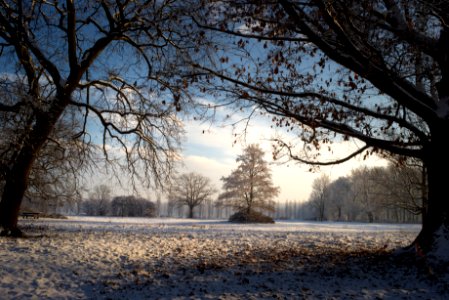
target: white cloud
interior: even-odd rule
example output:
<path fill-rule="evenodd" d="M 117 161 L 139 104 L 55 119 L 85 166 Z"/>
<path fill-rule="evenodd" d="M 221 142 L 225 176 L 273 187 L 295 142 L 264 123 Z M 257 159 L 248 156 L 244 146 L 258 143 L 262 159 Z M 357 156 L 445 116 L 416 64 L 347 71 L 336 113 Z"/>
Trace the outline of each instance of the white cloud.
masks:
<path fill-rule="evenodd" d="M 280 201 L 287 200 L 297 200 L 304 201 L 308 199 L 313 181 L 322 174 L 328 175 L 333 179 L 343 176 L 349 175 L 352 170 L 365 165 L 370 166 L 387 164 L 385 161 L 373 155 L 364 161 L 360 156 L 338 165 L 320 167 L 317 171 L 309 172 L 310 166 L 292 161 L 281 164 L 273 161 L 271 144 L 270 139 L 276 135 L 275 129 L 271 128 L 271 123 L 262 117 L 255 117 L 248 125 L 246 135 L 239 136 L 247 124 L 243 122 L 235 126 L 221 126 L 217 123 L 213 124 L 190 120 L 185 120 L 186 139 L 183 144 L 183 150 L 182 157 L 183 167 L 178 170 L 179 173 L 196 172 L 211 179 L 217 189 L 221 189 L 222 185 L 221 177 L 229 175 L 237 166 L 235 159 L 247 145 L 255 143 L 259 144 L 266 154 L 265 158 L 270 164 L 275 185 L 280 186 L 281 192 L 278 198 Z M 359 148 L 361 143 L 351 142 L 332 143 L 332 153 L 324 149 L 319 159 L 325 161 L 344 157 Z M 127 194 L 133 192 L 128 188 L 124 187 L 114 186 L 113 190 L 114 194 Z M 238 122 L 240 116 L 236 114 L 231 114 L 227 124 Z M 120 149 L 115 149 L 111 147 L 112 153 L 116 154 L 120 153 Z M 146 196 L 149 190 L 143 190 L 141 195 Z M 224 108 L 219 117 L 228 113 Z M 148 197 L 153 199 L 154 194 Z"/>
<path fill-rule="evenodd" d="M 182 171 L 189 172 L 193 172 L 198 173 L 206 177 L 210 178 L 213 184 L 217 189 L 221 188 L 222 183 L 220 180 L 221 177 L 229 175 L 234 167 L 232 164 L 222 162 L 202 156 L 191 155 L 184 157 L 184 164 L 185 166 Z"/>
<path fill-rule="evenodd" d="M 239 139 L 235 145 L 234 141 L 236 138 L 235 133 L 239 133 L 243 130 L 242 126 L 235 128 L 228 126 L 221 127 L 217 125 L 204 124 L 194 121 L 186 121 L 185 127 L 187 139 L 184 145 L 184 172 L 194 171 L 210 178 L 217 187 L 221 188 L 222 183 L 219 178 L 228 175 L 237 166 L 235 160 L 245 146 L 257 142 L 266 154 L 265 158 L 271 165 L 272 174 L 274 183 L 282 189 L 278 200 L 307 200 L 311 191 L 312 181 L 322 174 L 326 174 L 335 179 L 341 176 L 349 175 L 352 170 L 365 165 L 370 166 L 386 164 L 385 160 L 372 156 L 365 160 L 359 156 L 339 165 L 324 166 L 313 172 L 309 172 L 310 166 L 291 161 L 287 163 L 280 165 L 272 160 L 271 145 L 269 139 L 276 135 L 274 131 L 263 118 L 256 118 L 250 122 L 247 133 L 243 139 Z M 325 161 L 344 157 L 359 147 L 355 142 L 342 142 L 332 144 L 332 152 L 323 151 L 320 159 Z"/>

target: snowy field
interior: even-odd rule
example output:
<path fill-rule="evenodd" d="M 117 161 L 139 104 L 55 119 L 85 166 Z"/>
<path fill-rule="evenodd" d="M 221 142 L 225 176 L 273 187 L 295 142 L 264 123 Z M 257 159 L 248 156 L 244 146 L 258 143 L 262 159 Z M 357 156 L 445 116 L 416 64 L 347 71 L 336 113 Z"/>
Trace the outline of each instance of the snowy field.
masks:
<path fill-rule="evenodd" d="M 7 299 L 449 299 L 448 276 L 434 276 L 422 265 L 414 261 L 400 259 L 392 254 L 393 250 L 408 245 L 420 230 L 418 225 L 360 224 L 338 223 L 283 222 L 267 225 L 234 225 L 224 221 L 169 219 L 71 217 L 67 220 L 40 219 L 36 220 L 20 220 L 20 224 L 29 237 L 21 239 L 0 238 L 0 299 Z"/>

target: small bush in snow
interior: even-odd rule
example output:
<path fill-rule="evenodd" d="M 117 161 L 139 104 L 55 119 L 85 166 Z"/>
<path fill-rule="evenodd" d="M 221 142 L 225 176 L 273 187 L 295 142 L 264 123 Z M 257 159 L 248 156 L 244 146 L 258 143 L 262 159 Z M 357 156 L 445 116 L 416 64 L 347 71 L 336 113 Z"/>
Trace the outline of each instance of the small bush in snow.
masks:
<path fill-rule="evenodd" d="M 39 216 L 45 218 L 60 219 L 68 219 L 67 217 L 61 214 L 57 213 L 49 213 L 47 214 L 42 214 Z"/>
<path fill-rule="evenodd" d="M 275 223 L 274 220 L 270 217 L 263 214 L 259 212 L 253 211 L 249 212 L 249 213 L 245 211 L 240 211 L 230 216 L 229 221 L 235 223 Z"/>

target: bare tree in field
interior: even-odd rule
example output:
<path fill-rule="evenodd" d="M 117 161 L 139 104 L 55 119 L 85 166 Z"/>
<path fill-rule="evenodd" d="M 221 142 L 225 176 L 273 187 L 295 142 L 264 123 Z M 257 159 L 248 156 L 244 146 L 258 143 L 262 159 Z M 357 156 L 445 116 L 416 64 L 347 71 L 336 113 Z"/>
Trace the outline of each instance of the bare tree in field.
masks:
<path fill-rule="evenodd" d="M 58 143 L 48 142 L 44 145 L 30 172 L 28 189 L 25 194 L 26 203 L 24 203 L 28 209 L 35 209 L 41 212 L 48 213 L 55 212 L 62 207 L 75 206 L 77 201 L 81 200 L 80 190 L 81 190 L 80 182 L 87 167 L 83 165 L 84 158 L 80 154 L 80 147 L 74 142 L 63 138 L 63 135 L 68 135 L 73 132 L 64 128 L 59 124 L 57 129 L 58 135 L 50 138 Z M 0 181 L 3 186 L 5 180 L 0 174 Z M 3 144 L 0 148 L 7 145 Z"/>
<path fill-rule="evenodd" d="M 2 69 L 0 76 L 0 88 L 2 92 L 0 103 L 2 142 L 0 156 L 0 168 L 3 188 L 0 205 L 0 225 L 3 229 L 2 234 L 16 236 L 22 234 L 17 227 L 18 212 L 25 192 L 30 183 L 32 170 L 46 146 L 56 145 L 61 147 L 62 151 L 68 151 L 69 147 L 64 141 L 71 141 L 82 147 L 79 156 L 91 163 L 86 154 L 89 149 L 100 149 L 106 162 L 113 162 L 113 169 L 128 172 L 133 179 L 138 179 L 146 184 L 163 182 L 169 174 L 177 154 L 178 140 L 182 129 L 175 114 L 187 98 L 188 74 L 190 70 L 182 61 L 189 56 L 188 50 L 197 50 L 197 41 L 183 32 L 187 29 L 184 11 L 191 8 L 188 1 L 71 1 L 19 1 L 0 2 L 0 62 Z M 58 125 L 67 122 L 73 133 L 56 140 Z M 18 96 L 15 91 L 19 89 L 24 92 Z M 100 127 L 100 134 L 94 133 Z"/>
<path fill-rule="evenodd" d="M 329 206 L 329 214 L 332 215 L 334 220 L 342 221 L 344 218 L 345 211 L 347 208 L 347 202 L 349 201 L 351 193 L 351 185 L 349 179 L 346 177 L 339 177 L 338 179 L 330 183 L 328 188 L 330 197 Z M 346 219 L 348 218 L 346 215 Z"/>
<path fill-rule="evenodd" d="M 283 154 L 299 162 L 319 165 L 343 162 L 359 154 L 388 153 L 421 159 L 427 169 L 428 191 L 428 206 L 422 229 L 415 242 L 426 251 L 434 249 L 437 230 L 449 230 L 449 206 L 446 174 L 449 167 L 448 144 L 449 118 L 449 9 L 448 1 L 429 1 L 369 0 L 356 1 L 288 0 L 264 1 L 243 0 L 239 1 L 217 1 L 204 7 L 196 19 L 197 24 L 219 41 L 227 37 L 226 52 L 218 52 L 217 58 L 223 63 L 217 67 L 198 64 L 199 68 L 219 78 L 215 83 L 220 92 L 226 91 L 225 101 L 251 101 L 253 108 L 272 114 L 275 125 L 290 132 L 289 137 L 295 136 L 318 151 L 336 141 L 355 139 L 362 142 L 359 149 L 333 161 L 320 161 L 306 155 L 293 146 L 299 144 L 290 139 L 278 139 L 278 155 Z"/>
<path fill-rule="evenodd" d="M 260 147 L 254 144 L 249 146 L 244 149 L 243 154 L 239 155 L 236 160 L 238 167 L 229 176 L 220 178 L 223 182 L 223 193 L 219 195 L 219 201 L 231 207 L 235 210 L 240 212 L 244 212 L 249 215 L 254 211 L 264 211 L 273 212 L 275 207 L 274 199 L 279 193 L 279 187 L 274 186 L 271 176 L 271 172 L 267 163 L 264 159 L 264 153 Z"/>
<path fill-rule="evenodd" d="M 381 194 L 383 205 L 396 213 L 398 221 L 401 219 L 400 213 L 410 215 L 420 215 L 425 216 L 425 198 L 422 196 L 426 188 L 425 183 L 423 186 L 423 169 L 420 163 L 409 160 L 399 165 L 395 163 L 390 163 L 386 168 L 375 170 L 373 171 L 377 171 L 374 177 L 375 183 L 381 187 Z"/>
<path fill-rule="evenodd" d="M 194 209 L 207 201 L 211 199 L 212 195 L 216 193 L 216 190 L 213 186 L 209 178 L 205 177 L 200 174 L 192 172 L 191 173 L 183 174 L 178 176 L 174 179 L 170 190 L 169 199 L 174 202 L 179 206 L 187 206 L 189 210 L 188 215 L 189 219 L 194 217 Z"/>
<path fill-rule="evenodd" d="M 314 208 L 316 213 L 316 218 L 318 221 L 322 221 L 326 220 L 326 211 L 327 207 L 330 203 L 331 196 L 330 189 L 330 178 L 326 175 L 322 175 L 314 180 L 312 187 L 312 191 L 309 200 L 311 204 Z"/>
<path fill-rule="evenodd" d="M 371 168 L 363 167 L 353 170 L 351 173 L 351 190 L 352 196 L 361 212 L 371 224 L 377 217 L 379 211 L 383 205 L 384 198 L 382 194 L 382 187 L 376 182 L 376 178 L 385 170 L 381 167 Z"/>
<path fill-rule="evenodd" d="M 81 199 L 80 190 L 80 180 L 83 174 L 89 167 L 82 162 L 93 158 L 93 152 L 83 148 L 79 140 L 70 138 L 77 133 L 74 125 L 77 121 L 72 119 L 70 113 L 63 116 L 61 120 L 55 125 L 55 129 L 44 144 L 30 171 L 28 188 L 24 196 L 26 200 L 26 209 L 37 210 L 43 212 L 53 212 L 66 204 L 72 205 Z M 4 161 L 17 155 L 14 148 L 21 144 L 26 123 L 23 115 L 0 111 L 0 123 L 2 129 L 0 135 L 0 191 L 2 190 L 8 173 L 6 169 L 7 163 Z M 14 103 L 27 96 L 26 85 L 20 82 L 14 77 L 9 79 L 4 73 L 0 78 L 0 99 L 7 103 Z"/>
<path fill-rule="evenodd" d="M 103 216 L 107 215 L 109 212 L 109 210 L 112 198 L 111 195 L 112 192 L 109 186 L 105 185 L 98 185 L 93 188 L 93 190 L 89 196 L 91 202 L 94 202 L 96 207 L 97 211 L 96 215 Z"/>
<path fill-rule="evenodd" d="M 110 210 L 110 214 L 114 216 L 127 217 L 156 217 L 156 205 L 152 202 L 148 200 L 143 198 L 138 197 L 132 196 L 118 196 L 113 198 L 108 204 L 108 209 Z"/>

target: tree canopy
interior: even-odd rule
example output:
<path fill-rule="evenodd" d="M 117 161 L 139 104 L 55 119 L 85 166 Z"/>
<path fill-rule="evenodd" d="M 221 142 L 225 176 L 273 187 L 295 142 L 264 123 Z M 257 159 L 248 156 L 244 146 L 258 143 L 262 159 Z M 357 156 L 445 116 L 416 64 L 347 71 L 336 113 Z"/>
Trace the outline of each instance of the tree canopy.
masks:
<path fill-rule="evenodd" d="M 182 128 L 176 113 L 188 99 L 185 76 L 190 71 L 183 62 L 188 55 L 187 49 L 195 48 L 196 41 L 186 38 L 184 12 L 190 8 L 188 1 L 132 1 L 120 2 L 107 0 L 98 2 L 68 1 L 3 1 L 0 5 L 0 63 L 5 67 L 1 75 L 0 82 L 3 97 L 0 101 L 0 111 L 5 122 L 0 123 L 3 136 L 0 157 L 3 185 L 0 207 L 0 224 L 4 229 L 2 234 L 21 235 L 17 225 L 17 216 L 24 193 L 29 185 L 30 173 L 45 145 L 55 144 L 64 149 L 70 147 L 61 139 L 52 139 L 60 123 L 68 121 L 73 133 L 64 138 L 79 144 L 84 154 L 90 149 L 100 149 L 106 161 L 112 163 L 120 172 L 128 171 L 132 179 L 139 179 L 146 183 L 162 184 L 169 174 L 177 157 L 178 144 Z M 15 95 L 15 90 L 22 90 L 23 94 Z"/>
<path fill-rule="evenodd" d="M 180 206 L 186 205 L 189 210 L 188 217 L 193 219 L 194 215 L 194 208 L 200 205 L 206 201 L 211 199 L 212 195 L 216 193 L 216 190 L 212 184 L 209 178 L 197 173 L 191 172 L 190 173 L 182 174 L 173 179 L 169 194 L 169 200 L 175 203 Z"/>
<path fill-rule="evenodd" d="M 361 153 L 393 154 L 420 159 L 423 163 L 428 184 L 427 194 L 423 193 L 423 228 L 415 243 L 430 251 L 437 244 L 435 233 L 441 228 L 449 230 L 449 203 L 445 196 L 447 192 L 445 174 L 449 168 L 447 133 L 449 129 L 449 6 L 445 1 L 352 0 L 348 1 L 294 0 L 259 1 L 249 0 L 225 1 L 121 1 L 77 2 L 68 1 L 4 1 L 0 3 L 0 62 L 5 68 L 0 79 L 2 97 L 0 104 L 2 137 L 0 167 L 3 188 L 0 206 L 0 224 L 4 229 L 3 234 L 18 235 L 17 216 L 23 196 L 29 185 L 33 167 L 47 146 L 64 144 L 62 138 L 55 139 L 58 126 L 69 123 L 74 133 L 63 137 L 79 146 L 82 152 L 99 146 L 106 160 L 146 182 L 162 183 L 172 169 L 182 128 L 176 112 L 193 100 L 190 91 L 202 92 L 229 103 L 271 115 L 274 126 L 285 130 L 289 133 L 276 139 L 275 158 L 284 155 L 299 162 L 320 165 L 343 162 Z M 310 155 L 336 142 L 350 139 L 362 141 L 363 145 L 353 153 L 330 162 L 323 162 Z M 100 137 L 90 134 L 100 128 Z M 225 198 L 236 199 L 237 191 Z M 254 201 L 250 191 L 246 199 Z"/>
<path fill-rule="evenodd" d="M 238 156 L 236 160 L 238 166 L 228 177 L 222 177 L 224 192 L 219 195 L 219 199 L 223 204 L 231 206 L 237 211 L 249 214 L 253 211 L 274 211 L 274 203 L 273 199 L 279 194 L 279 188 L 275 186 L 272 181 L 271 174 L 268 164 L 264 159 L 264 153 L 260 147 L 254 144 L 249 146 L 244 149 L 242 154 Z"/>
<path fill-rule="evenodd" d="M 424 199 L 426 220 L 416 242 L 431 250 L 436 232 L 442 226 L 446 229 L 449 222 L 449 202 L 444 195 L 448 192 L 443 175 L 449 167 L 447 136 L 449 125 L 449 26 L 448 5 L 442 1 L 401 1 L 389 0 L 367 1 L 322 1 L 318 0 L 296 1 L 282 0 L 265 2 L 242 0 L 224 2 L 208 1 L 202 16 L 197 18 L 197 24 L 205 30 L 213 33 L 219 41 L 228 38 L 227 51 L 217 53 L 222 65 L 213 66 L 197 64 L 199 68 L 217 77 L 218 92 L 226 94 L 225 100 L 234 99 L 237 104 L 250 102 L 252 109 L 263 111 L 271 115 L 275 126 L 288 130 L 288 138 L 278 138 L 276 156 L 285 155 L 299 162 L 321 165 L 343 162 L 361 153 L 397 154 L 422 160 L 427 171 L 428 193 Z M 323 149 L 323 145 L 331 147 L 334 142 L 356 139 L 365 143 L 358 150 L 334 161 L 326 162 L 316 160 L 306 152 Z M 295 137 L 306 146 L 296 149 Z"/>

